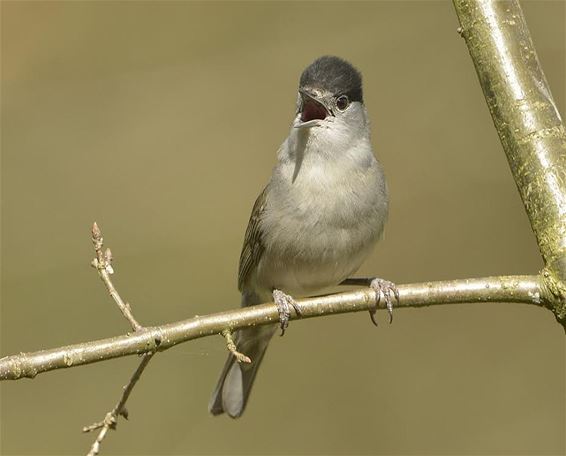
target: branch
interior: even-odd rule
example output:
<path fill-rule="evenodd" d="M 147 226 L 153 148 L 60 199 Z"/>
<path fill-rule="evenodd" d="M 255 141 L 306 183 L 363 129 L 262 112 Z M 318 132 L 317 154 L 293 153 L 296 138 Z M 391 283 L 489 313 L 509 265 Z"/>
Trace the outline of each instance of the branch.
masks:
<path fill-rule="evenodd" d="M 77 366 L 125 356 L 165 350 L 183 342 L 222 333 L 225 329 L 234 330 L 251 326 L 276 323 L 279 318 L 277 307 L 271 303 L 202 316 L 164 325 L 144 328 L 130 334 L 30 353 L 21 353 L 0 359 L 0 380 L 14 380 L 26 377 L 32 378 L 41 373 L 57 369 Z M 543 284 L 542 276 L 502 276 L 484 278 L 421 283 L 398 286 L 400 298 L 397 308 L 478 302 L 509 302 L 530 304 L 552 308 L 554 297 Z M 311 318 L 343 313 L 368 311 L 377 298 L 375 293 L 370 287 L 358 290 L 325 296 L 298 300 L 302 313 L 302 318 Z M 385 309 L 383 299 L 378 308 Z M 298 319 L 294 313 L 290 319 Z"/>
<path fill-rule="evenodd" d="M 453 0 L 461 26 L 458 31 L 465 39 L 490 111 L 522 199 L 546 266 L 544 277 L 545 285 L 554 296 L 552 311 L 566 331 L 566 131 L 540 64 L 521 8 L 517 0 L 495 1 L 487 0 Z"/>
<path fill-rule="evenodd" d="M 115 288 L 109 276 L 114 272 L 111 265 L 112 259 L 112 254 L 109 248 L 103 253 L 102 251 L 103 243 L 103 239 L 102 234 L 96 222 L 94 222 L 91 230 L 93 243 L 96 255 L 91 264 L 97 271 L 106 288 L 124 316 L 129 322 L 133 330 L 136 331 L 143 327 L 137 322 L 132 313 L 130 305 L 126 302 L 124 302 Z"/>
<path fill-rule="evenodd" d="M 94 222 L 91 232 L 93 245 L 95 250 L 96 256 L 91 265 L 96 268 L 99 275 L 109 293 L 119 308 L 123 315 L 129 322 L 134 331 L 141 331 L 143 328 L 136 320 L 133 315 L 129 304 L 123 301 L 110 279 L 110 275 L 114 272 L 111 265 L 112 259 L 112 254 L 109 248 L 103 253 L 103 239 L 102 234 L 96 222 Z M 113 409 L 105 415 L 104 420 L 83 428 L 83 432 L 90 432 L 101 428 L 87 456 L 96 456 L 99 452 L 101 443 L 110 429 L 116 429 L 118 417 L 122 416 L 127 419 L 128 413 L 125 407 L 126 402 L 130 394 L 155 352 L 148 352 L 143 357 L 138 367 L 130 379 L 127 385 L 124 386 L 120 399 Z"/>
<path fill-rule="evenodd" d="M 154 354 L 155 353 L 149 353 L 144 355 L 142 360 L 126 386 L 125 385 L 120 399 L 116 405 L 111 411 L 107 413 L 103 421 L 92 424 L 83 428 L 83 432 L 90 432 L 99 429 L 101 429 L 87 456 L 96 456 L 99 452 L 101 443 L 109 429 L 116 429 L 118 416 L 122 416 L 127 419 L 128 417 L 128 413 L 125 404 L 130 394 L 138 380 Z"/>
<path fill-rule="evenodd" d="M 236 344 L 232 336 L 232 331 L 225 329 L 221 333 L 224 338 L 225 338 L 228 351 L 234 356 L 239 363 L 250 363 L 252 362 L 250 358 L 244 354 L 239 352 L 237 348 Z"/>

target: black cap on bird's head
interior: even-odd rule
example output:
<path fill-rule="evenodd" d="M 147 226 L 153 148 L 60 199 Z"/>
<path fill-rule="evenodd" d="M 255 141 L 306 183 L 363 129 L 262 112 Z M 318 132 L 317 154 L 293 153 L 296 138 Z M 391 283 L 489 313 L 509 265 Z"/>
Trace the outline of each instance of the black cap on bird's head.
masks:
<path fill-rule="evenodd" d="M 362 89 L 362 79 L 361 74 L 355 67 L 345 60 L 335 56 L 322 56 L 317 59 L 308 66 L 303 72 L 300 79 L 300 88 L 319 89 L 337 95 L 347 95 L 350 101 L 356 101 L 363 102 Z"/>
<path fill-rule="evenodd" d="M 316 126 L 329 116 L 336 116 L 338 111 L 345 111 L 351 102 L 358 102 L 363 103 L 362 84 L 361 73 L 350 63 L 338 57 L 332 56 L 322 56 L 310 64 L 303 72 L 300 79 L 299 90 L 302 100 L 299 110 L 301 114 L 301 123 L 294 126 L 298 128 Z"/>

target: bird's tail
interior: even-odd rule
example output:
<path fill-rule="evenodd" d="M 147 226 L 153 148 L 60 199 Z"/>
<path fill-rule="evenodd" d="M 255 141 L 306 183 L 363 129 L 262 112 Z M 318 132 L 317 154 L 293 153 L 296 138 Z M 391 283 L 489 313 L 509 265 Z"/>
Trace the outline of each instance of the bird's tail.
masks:
<path fill-rule="evenodd" d="M 222 371 L 216 387 L 209 402 L 209 412 L 215 415 L 226 413 L 232 418 L 236 418 L 242 415 L 247 403 L 255 377 L 269 343 L 278 325 L 269 325 L 243 329 L 235 332 L 234 338 L 238 351 L 251 358 L 251 363 L 239 363 L 234 356 L 230 354 Z"/>

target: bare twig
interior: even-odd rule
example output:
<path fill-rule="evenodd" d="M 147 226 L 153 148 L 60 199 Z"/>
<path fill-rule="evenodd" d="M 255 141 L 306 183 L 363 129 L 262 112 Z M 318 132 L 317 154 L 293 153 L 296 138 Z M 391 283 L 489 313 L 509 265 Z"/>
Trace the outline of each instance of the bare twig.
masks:
<path fill-rule="evenodd" d="M 240 363 L 251 363 L 251 359 L 244 354 L 237 351 L 237 347 L 233 338 L 232 333 L 229 329 L 224 329 L 221 334 L 225 338 L 228 350 L 236 359 Z"/>
<path fill-rule="evenodd" d="M 90 432 L 99 429 L 101 429 L 87 456 L 96 456 L 99 452 L 101 443 L 109 429 L 116 429 L 118 416 L 122 416 L 127 419 L 128 417 L 128 413 L 125 404 L 130 394 L 138 380 L 154 354 L 155 352 L 144 354 L 138 367 L 130 379 L 127 385 L 125 385 L 120 399 L 116 405 L 111 411 L 107 413 L 103 421 L 92 424 L 83 428 L 83 432 Z"/>
<path fill-rule="evenodd" d="M 87 456 L 96 456 L 99 452 L 101 443 L 110 429 L 116 429 L 118 417 L 122 416 L 127 419 L 128 413 L 125 407 L 126 402 L 131 392 L 144 370 L 155 353 L 155 351 L 151 351 L 145 353 L 138 367 L 128 382 L 124 387 L 120 399 L 114 408 L 106 414 L 103 420 L 83 428 L 83 432 L 90 432 L 99 429 L 101 429 L 91 448 Z M 103 239 L 101 231 L 95 221 L 92 227 L 92 240 L 96 255 L 95 259 L 92 262 L 92 266 L 96 268 L 100 277 L 105 285 L 110 295 L 116 303 L 124 316 L 129 322 L 135 332 L 142 330 L 143 328 L 136 320 L 133 315 L 129 304 L 123 301 L 110 279 L 110 275 L 114 273 L 111 265 L 112 259 L 112 254 L 109 248 L 103 253 L 102 249 L 103 245 Z M 157 347 L 160 341 L 156 339 Z"/>
<path fill-rule="evenodd" d="M 92 227 L 92 241 L 95 249 L 96 255 L 91 264 L 97 270 L 100 277 L 109 293 L 119 308 L 123 315 L 129 322 L 133 330 L 136 331 L 142 328 L 142 327 L 135 319 L 131 311 L 130 305 L 126 302 L 124 302 L 115 288 L 109 276 L 114 272 L 111 264 L 112 260 L 112 255 L 111 251 L 108 247 L 105 252 L 102 251 L 103 245 L 103 239 L 101 231 L 95 221 Z"/>
<path fill-rule="evenodd" d="M 133 333 L 110 338 L 30 353 L 21 353 L 0 359 L 0 380 L 14 380 L 26 377 L 31 378 L 42 372 L 82 365 L 125 356 L 165 350 L 177 344 L 191 340 L 221 333 L 227 328 L 234 330 L 251 326 L 278 323 L 278 311 L 275 304 L 271 303 L 232 310 L 193 318 L 159 326 L 147 327 Z M 555 297 L 544 284 L 543 276 L 505 276 L 399 285 L 400 300 L 396 309 L 411 307 L 417 308 L 434 305 L 479 302 L 508 302 L 528 304 L 550 308 Z M 343 293 L 298 300 L 302 313 L 302 319 L 352 312 L 367 311 L 376 298 L 375 290 L 364 288 Z M 379 308 L 384 309 L 385 305 L 382 299 Z M 292 314 L 291 319 L 297 318 Z"/>

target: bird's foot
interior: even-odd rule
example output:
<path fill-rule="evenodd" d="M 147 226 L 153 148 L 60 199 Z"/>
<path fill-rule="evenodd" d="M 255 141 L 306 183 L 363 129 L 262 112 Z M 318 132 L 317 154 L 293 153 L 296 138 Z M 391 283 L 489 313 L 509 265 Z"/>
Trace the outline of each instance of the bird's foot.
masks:
<path fill-rule="evenodd" d="M 303 315 L 297 303 L 292 296 L 286 294 L 280 290 L 276 289 L 272 293 L 274 301 L 278 309 L 280 322 L 281 332 L 280 336 L 283 336 L 288 325 L 291 314 L 291 306 L 299 318 Z"/>
<path fill-rule="evenodd" d="M 384 299 L 389 315 L 389 322 L 391 323 L 393 319 L 393 296 L 399 303 L 399 291 L 394 283 L 380 278 L 373 278 L 369 285 L 376 293 L 376 298 L 375 303 L 372 304 L 369 309 L 370 317 L 374 325 L 377 326 L 377 322 L 375 318 L 375 315 L 382 298 Z"/>

